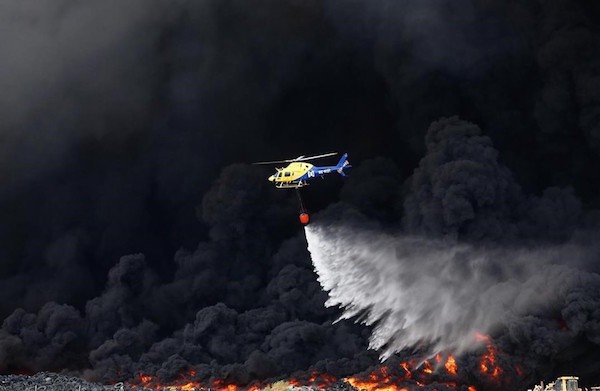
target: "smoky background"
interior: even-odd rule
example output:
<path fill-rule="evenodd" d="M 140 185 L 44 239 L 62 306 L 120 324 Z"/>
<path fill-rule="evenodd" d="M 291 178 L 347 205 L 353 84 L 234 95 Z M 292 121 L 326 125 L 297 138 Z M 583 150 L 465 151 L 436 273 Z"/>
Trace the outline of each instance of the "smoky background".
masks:
<path fill-rule="evenodd" d="M 0 372 L 67 371 L 105 382 L 133 379 L 141 371 L 167 380 L 193 368 L 199 379 L 223 378 L 239 384 L 316 369 L 342 376 L 379 365 L 378 352 L 367 350 L 371 330 L 350 322 L 333 323 L 341 312 L 323 306 L 327 299 L 316 278 L 303 232 L 295 224 L 298 207 L 293 195 L 276 191 L 264 180 L 270 173 L 240 163 L 335 151 L 348 152 L 355 169 L 348 179 L 332 178 L 306 190 L 305 201 L 325 227 L 344 216 L 410 236 L 448 241 L 475 248 L 544 248 L 572 243 L 574 234 L 597 238 L 599 196 L 598 107 L 598 5 L 583 1 L 520 2 L 472 1 L 331 1 L 149 1 L 86 3 L 69 0 L 43 3 L 27 0 L 0 4 L 0 86 L 0 298 Z M 555 307 L 530 313 L 492 336 L 506 354 L 505 363 L 526 362 L 525 383 L 568 372 L 597 379 L 597 290 L 594 284 L 567 283 Z M 597 272 L 597 252 L 590 250 L 581 266 L 572 266 L 575 274 Z M 466 353 L 460 364 L 469 369 L 474 357 Z M 559 287 L 562 274 L 549 276 Z"/>

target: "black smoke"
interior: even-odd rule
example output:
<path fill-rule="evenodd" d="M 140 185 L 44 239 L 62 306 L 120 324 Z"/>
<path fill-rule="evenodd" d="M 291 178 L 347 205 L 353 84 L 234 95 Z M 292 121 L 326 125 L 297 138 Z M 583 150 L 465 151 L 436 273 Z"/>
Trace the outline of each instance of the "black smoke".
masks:
<path fill-rule="evenodd" d="M 0 372 L 73 371 L 106 382 L 133 378 L 140 370 L 168 380 L 193 367 L 199 379 L 223 378 L 240 383 L 318 369 L 342 376 L 368 369 L 377 363 L 377 353 L 366 350 L 368 329 L 346 322 L 330 324 L 340 314 L 323 306 L 326 296 L 315 279 L 304 238 L 296 223 L 298 206 L 293 194 L 273 190 L 264 179 L 270 172 L 238 163 L 333 151 L 348 152 L 356 168 L 348 180 L 331 178 L 308 188 L 304 195 L 310 211 L 327 210 L 316 220 L 346 219 L 357 225 L 400 227 L 408 233 L 480 244 L 531 245 L 594 241 L 600 224 L 600 165 L 598 80 L 600 8 L 586 1 L 360 1 L 340 2 L 255 0 L 156 1 L 84 3 L 67 0 L 49 4 L 13 0 L 1 6 L 0 133 L 0 316 Z M 511 322 L 494 338 L 509 363 L 518 362 L 528 371 L 522 384 L 569 370 L 595 381 L 598 291 L 584 271 L 598 271 L 598 253 L 590 253 L 581 276 L 553 276 L 555 285 L 574 277 L 576 289 L 561 291 L 562 302 Z M 475 355 L 460 362 L 477 382 Z"/>

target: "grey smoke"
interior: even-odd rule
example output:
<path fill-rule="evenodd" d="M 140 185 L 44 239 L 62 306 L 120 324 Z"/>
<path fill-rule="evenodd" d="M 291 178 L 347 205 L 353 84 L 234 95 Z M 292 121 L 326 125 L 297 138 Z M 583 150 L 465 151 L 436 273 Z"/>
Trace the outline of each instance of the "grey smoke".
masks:
<path fill-rule="evenodd" d="M 155 49 L 161 33 L 159 26 L 166 25 L 174 16 L 173 8 L 156 1 L 123 3 L 112 1 L 85 5 L 69 0 L 42 4 L 29 0 L 16 2 L 3 2 L 0 6 L 0 22 L 3 28 L 0 42 L 3 58 L 0 68 L 0 82 L 2 86 L 0 97 L 0 111 L 3 121 L 0 131 L 0 179 L 24 183 L 63 162 L 70 149 L 84 138 L 107 143 L 116 139 L 124 139 L 133 134 L 145 134 L 150 122 L 148 114 L 157 90 L 156 74 L 160 72 L 161 63 Z"/>
<path fill-rule="evenodd" d="M 428 357 L 440 352 L 464 353 L 482 345 L 476 334 L 491 334 L 517 319 L 544 311 L 558 310 L 569 292 L 578 286 L 599 286 L 600 275 L 577 269 L 586 262 L 590 249 L 576 243 L 538 247 L 482 247 L 454 242 L 378 232 L 340 225 L 317 225 L 306 227 L 308 246 L 320 284 L 330 294 L 325 306 L 338 306 L 343 308 L 341 319 L 356 318 L 369 325 L 374 325 L 369 348 L 379 350 L 381 359 L 388 359 L 392 354 L 405 350 L 418 350 Z"/>
<path fill-rule="evenodd" d="M 583 1 L 478 2 L 470 0 L 299 2 L 226 0 L 101 2 L 10 0 L 0 4 L 1 93 L 0 158 L 0 312 L 4 320 L 0 334 L 0 371 L 88 370 L 104 381 L 132 378 L 140 370 L 168 379 L 193 366 L 201 379 L 229 376 L 239 382 L 288 374 L 311 367 L 339 375 L 355 373 L 377 363 L 374 351 L 365 352 L 365 328 L 345 322 L 330 325 L 334 310 L 322 306 L 326 296 L 313 276 L 303 237 L 296 236 L 295 198 L 266 187 L 265 174 L 244 166 L 229 166 L 217 180 L 219 169 L 228 164 L 335 150 L 349 152 L 357 166 L 351 177 L 344 178 L 341 199 L 372 220 L 403 226 L 409 234 L 511 244 L 519 240 L 566 241 L 582 217 L 596 225 L 600 218 L 587 216 L 600 202 L 595 184 L 599 182 L 597 51 L 599 6 Z M 569 291 L 558 311 L 516 319 L 494 341 L 518 361 L 527 356 L 532 370 L 566 374 L 564 363 L 599 362 L 600 300 L 598 284 L 573 284 L 580 272 L 551 267 L 555 273 L 539 277 L 559 287 L 563 278 L 579 289 Z M 307 189 L 307 205 L 313 213 L 335 200 L 333 180 Z M 432 119 L 457 114 L 483 127 L 450 118 L 435 122 L 426 141 L 424 133 Z M 405 181 L 426 151 L 427 155 L 411 179 Z M 367 165 L 363 158 L 385 156 Z"/>

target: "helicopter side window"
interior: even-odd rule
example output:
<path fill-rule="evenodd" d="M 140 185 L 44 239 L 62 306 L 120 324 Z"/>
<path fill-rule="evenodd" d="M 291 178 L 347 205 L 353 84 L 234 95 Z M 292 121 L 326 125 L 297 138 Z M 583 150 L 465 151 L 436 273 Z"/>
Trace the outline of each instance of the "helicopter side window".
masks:
<path fill-rule="evenodd" d="M 289 172 L 285 172 L 285 176 L 287 177 L 291 176 L 291 173 Z"/>

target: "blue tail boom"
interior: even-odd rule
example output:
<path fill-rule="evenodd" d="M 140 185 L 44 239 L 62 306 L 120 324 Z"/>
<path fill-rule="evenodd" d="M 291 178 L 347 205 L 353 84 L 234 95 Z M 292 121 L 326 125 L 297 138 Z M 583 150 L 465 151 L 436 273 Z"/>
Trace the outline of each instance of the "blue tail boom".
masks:
<path fill-rule="evenodd" d="M 336 170 L 340 175 L 345 176 L 344 169 L 352 167 L 347 159 L 347 153 L 344 153 L 341 157 L 337 165 L 336 166 Z"/>

